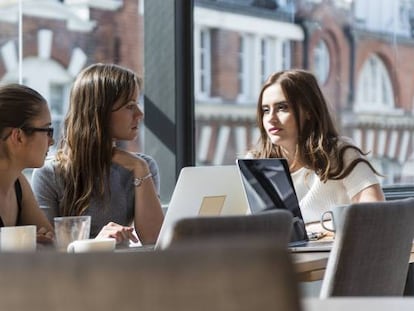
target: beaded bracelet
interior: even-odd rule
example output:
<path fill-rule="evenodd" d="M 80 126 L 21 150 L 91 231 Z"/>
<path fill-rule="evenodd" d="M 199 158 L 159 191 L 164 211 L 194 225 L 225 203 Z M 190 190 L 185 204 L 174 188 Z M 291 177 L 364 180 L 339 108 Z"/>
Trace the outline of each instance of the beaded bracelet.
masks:
<path fill-rule="evenodd" d="M 133 183 L 134 186 L 136 187 L 140 187 L 143 182 L 144 181 L 149 178 L 153 176 L 152 175 L 151 173 L 147 174 L 146 176 L 138 178 L 134 178 Z"/>

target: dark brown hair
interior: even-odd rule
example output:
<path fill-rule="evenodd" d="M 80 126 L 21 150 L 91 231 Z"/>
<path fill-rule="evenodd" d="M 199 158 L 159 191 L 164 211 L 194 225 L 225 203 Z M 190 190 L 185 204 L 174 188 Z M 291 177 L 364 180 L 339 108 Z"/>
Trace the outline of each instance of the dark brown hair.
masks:
<path fill-rule="evenodd" d="M 4 135 L 4 130 L 7 128 L 20 128 L 25 126 L 29 126 L 31 121 L 41 113 L 43 105 L 47 105 L 45 98 L 32 88 L 19 84 L 8 84 L 6 85 L 0 86 L 0 133 L 2 138 Z"/>

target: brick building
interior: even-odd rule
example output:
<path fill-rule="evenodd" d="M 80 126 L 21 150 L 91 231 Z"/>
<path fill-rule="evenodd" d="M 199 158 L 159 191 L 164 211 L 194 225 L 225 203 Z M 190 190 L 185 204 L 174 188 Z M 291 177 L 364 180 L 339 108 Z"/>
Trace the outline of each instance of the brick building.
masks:
<path fill-rule="evenodd" d="M 402 15 L 410 9 L 403 7 L 408 1 L 386 2 L 377 3 L 368 0 L 344 1 L 320 0 L 282 1 L 260 1 L 264 6 L 254 5 L 252 1 L 216 1 L 199 0 L 195 9 L 195 29 L 210 29 L 211 69 L 211 85 L 200 94 L 197 90 L 197 73 L 204 72 L 196 64 L 195 71 L 198 142 L 197 161 L 204 164 L 234 163 L 235 155 L 242 154 L 255 142 L 257 135 L 255 123 L 255 101 L 263 79 L 269 72 L 291 67 L 307 68 L 315 73 L 337 120 L 341 132 L 351 137 L 364 149 L 377 168 L 385 174 L 384 183 L 405 182 L 412 181 L 413 174 L 409 168 L 413 150 L 413 129 L 412 108 L 414 87 L 412 81 L 414 76 L 410 56 L 414 51 L 408 14 Z M 202 18 L 197 19 L 197 9 L 206 7 L 212 10 L 206 23 Z M 225 36 L 226 50 L 215 49 L 213 37 Z M 242 49 L 246 50 L 253 70 L 243 71 Z M 217 76 L 216 64 L 223 64 L 224 70 L 233 71 L 230 79 L 224 80 L 228 73 Z M 243 90 L 244 85 L 236 78 L 242 76 L 245 71 L 250 78 L 248 91 Z M 230 17 L 223 13 L 243 15 L 245 19 L 233 20 L 229 27 Z M 281 42 L 290 49 L 288 54 L 284 48 L 271 48 L 273 39 L 273 47 Z M 287 31 L 288 27 L 297 27 L 297 37 Z M 195 59 L 201 55 L 195 44 Z M 393 25 L 384 26 L 384 21 L 392 21 Z M 215 25 L 211 16 L 217 15 Z M 206 42 L 198 46 L 209 46 Z M 231 99 L 226 91 L 234 95 Z M 271 33 L 262 30 L 272 29 Z M 272 2 L 277 6 L 267 5 Z M 286 53 L 290 58 L 287 63 Z M 218 83 L 222 88 L 216 89 Z M 262 28 L 256 25 L 261 22 Z M 206 80 L 205 73 L 202 81 Z"/>
<path fill-rule="evenodd" d="M 22 65 L 19 69 L 19 55 L 20 51 L 18 27 L 19 15 L 19 7 L 17 1 L 10 1 L 4 4 L 0 4 L 0 49 L 1 53 L 0 70 L 1 82 L 18 82 L 20 70 L 22 82 L 36 89 L 47 98 L 51 109 L 54 128 L 59 129 L 66 109 L 69 90 L 74 79 L 80 70 L 91 63 L 100 62 L 112 62 L 128 67 L 140 74 L 143 74 L 143 16 L 139 12 L 143 10 L 139 5 L 139 1 L 125 1 L 109 0 L 97 1 L 92 4 L 87 1 L 72 1 L 41 0 L 22 2 L 22 47 L 21 51 Z M 58 130 L 55 137 L 59 137 L 60 131 Z"/>
<path fill-rule="evenodd" d="M 352 137 L 368 154 L 380 170 L 386 174 L 385 183 L 412 181 L 413 137 L 414 66 L 411 61 L 414 45 L 411 13 L 414 7 L 413 1 L 341 0 L 269 0 L 263 1 L 241 0 L 195 0 L 194 13 L 194 83 L 196 130 L 196 164 L 233 164 L 236 156 L 243 154 L 255 143 L 258 134 L 255 123 L 255 111 L 256 99 L 263 82 L 270 72 L 293 67 L 310 69 L 316 74 L 343 133 Z M 17 82 L 20 72 L 24 83 L 37 89 L 49 100 L 55 128 L 59 128 L 66 109 L 69 89 L 76 74 L 87 65 L 96 62 L 115 62 L 143 74 L 143 1 L 102 0 L 98 1 L 51 0 L 23 1 L 22 67 L 19 67 L 19 58 L 18 5 L 16 0 L 0 2 L 0 82 Z M 140 146 L 139 139 L 129 147 L 135 150 Z"/>

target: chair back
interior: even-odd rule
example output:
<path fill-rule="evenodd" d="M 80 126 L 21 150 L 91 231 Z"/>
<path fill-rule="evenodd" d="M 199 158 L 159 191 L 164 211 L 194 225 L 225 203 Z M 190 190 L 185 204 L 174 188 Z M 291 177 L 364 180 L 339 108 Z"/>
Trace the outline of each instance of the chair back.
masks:
<path fill-rule="evenodd" d="M 414 198 L 390 201 L 353 204 L 346 207 L 343 224 L 336 233 L 334 244 L 328 262 L 321 289 L 320 298 L 326 298 L 332 296 L 402 296 L 406 280 L 414 234 Z"/>
<path fill-rule="evenodd" d="M 99 253 L 65 254 L 56 252 L 27 254 L 0 254 L 0 295 L 2 308 L 9 311 L 26 310 L 38 311 L 51 310 L 67 311 L 80 310 L 95 310 L 106 311 L 121 310 L 176 311 L 196 310 L 203 311 L 236 311 L 267 310 L 300 311 L 300 300 L 291 258 L 286 249 L 277 248 L 267 243 L 238 243 L 231 245 L 212 244 L 206 248 L 189 246 L 161 251 L 114 253 Z"/>
<path fill-rule="evenodd" d="M 173 227 L 172 237 L 169 246 L 173 246 L 179 243 L 195 242 L 210 239 L 221 239 L 244 236 L 247 238 L 258 237 L 267 237 L 272 239 L 274 244 L 286 248 L 290 240 L 292 228 L 292 214 L 286 210 L 273 210 L 256 214 L 232 216 L 196 217 L 180 219 Z"/>

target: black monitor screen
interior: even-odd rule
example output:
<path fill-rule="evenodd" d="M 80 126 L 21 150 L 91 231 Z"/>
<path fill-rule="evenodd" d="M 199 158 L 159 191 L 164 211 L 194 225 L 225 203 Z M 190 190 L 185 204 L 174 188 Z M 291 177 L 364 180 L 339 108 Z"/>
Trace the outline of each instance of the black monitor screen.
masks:
<path fill-rule="evenodd" d="M 294 227 L 293 232 L 292 241 L 307 241 L 308 237 L 306 233 L 305 227 L 297 198 L 286 159 L 280 158 L 272 158 L 268 159 L 238 159 L 237 162 L 241 175 L 243 184 L 252 214 L 275 209 L 285 209 L 290 211 L 293 215 Z"/>

